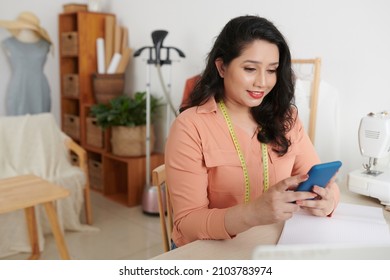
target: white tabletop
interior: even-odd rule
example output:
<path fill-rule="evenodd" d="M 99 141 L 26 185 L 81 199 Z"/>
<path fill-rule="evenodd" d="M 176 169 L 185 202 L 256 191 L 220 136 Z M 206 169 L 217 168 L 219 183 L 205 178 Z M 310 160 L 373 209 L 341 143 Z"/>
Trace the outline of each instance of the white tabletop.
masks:
<path fill-rule="evenodd" d="M 230 240 L 199 240 L 173 250 L 155 257 L 152 259 L 163 260 L 182 259 L 186 260 L 227 259 L 251 259 L 255 248 L 259 245 L 276 244 L 278 241 L 283 228 L 284 223 L 255 227 L 238 235 L 234 238 Z M 384 208 L 377 199 L 353 193 L 347 190 L 346 183 L 340 183 L 341 198 L 341 202 L 354 204 L 358 204 L 376 207 L 380 207 Z M 390 228 L 390 212 L 383 210 L 384 216 Z"/>

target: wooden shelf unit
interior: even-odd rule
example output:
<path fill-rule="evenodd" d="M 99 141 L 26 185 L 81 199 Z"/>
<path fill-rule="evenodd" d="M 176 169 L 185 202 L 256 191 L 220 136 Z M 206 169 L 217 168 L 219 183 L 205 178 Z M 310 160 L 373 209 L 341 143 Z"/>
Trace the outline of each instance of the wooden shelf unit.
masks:
<path fill-rule="evenodd" d="M 111 14 L 85 12 L 65 13 L 59 15 L 60 69 L 61 91 L 61 105 L 62 127 L 64 129 L 65 120 L 64 118 L 65 114 L 72 114 L 80 119 L 79 128 L 80 139 L 76 139 L 84 146 L 86 142 L 86 127 L 87 107 L 95 103 L 91 75 L 97 71 L 97 63 L 96 38 L 104 38 L 104 26 L 106 17 L 111 17 L 115 19 L 115 15 Z M 65 76 L 71 74 L 78 80 L 76 81 L 78 92 L 77 97 L 69 97 L 64 95 L 66 83 Z M 73 35 L 69 40 L 67 35 Z"/>
<path fill-rule="evenodd" d="M 105 131 L 103 135 L 103 147 L 96 147 L 87 142 L 87 119 L 89 115 L 90 107 L 96 103 L 93 90 L 92 74 L 97 72 L 97 59 L 96 42 L 97 38 L 104 38 L 105 32 L 105 22 L 107 17 L 116 20 L 114 14 L 80 11 L 71 13 L 63 13 L 59 15 L 59 56 L 61 88 L 61 126 L 63 131 L 69 135 L 87 151 L 90 167 L 90 180 L 92 188 L 113 199 L 128 206 L 134 206 L 140 204 L 142 199 L 142 192 L 146 181 L 145 168 L 146 162 L 145 157 L 136 157 L 132 158 L 115 156 L 111 153 L 110 136 L 110 130 Z M 163 163 L 164 159 L 163 154 L 152 154 L 151 159 L 151 169 Z"/>

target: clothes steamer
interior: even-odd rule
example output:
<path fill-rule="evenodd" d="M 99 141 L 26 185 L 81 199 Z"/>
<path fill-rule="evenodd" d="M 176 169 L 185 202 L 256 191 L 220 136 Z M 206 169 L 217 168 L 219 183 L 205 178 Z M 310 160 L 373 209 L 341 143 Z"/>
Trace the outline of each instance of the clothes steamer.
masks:
<path fill-rule="evenodd" d="M 151 186 L 151 171 L 150 158 L 151 154 L 150 141 L 151 115 L 150 114 L 151 109 L 150 105 L 151 95 L 151 69 L 153 65 L 156 67 L 159 78 L 167 104 L 166 129 L 167 133 L 170 121 L 170 111 L 172 111 L 176 117 L 177 113 L 170 97 L 171 85 L 171 70 L 169 73 L 169 78 L 168 89 L 165 84 L 161 69 L 163 65 L 167 65 L 172 66 L 172 61 L 170 58 L 170 53 L 173 49 L 180 57 L 184 58 L 185 54 L 178 48 L 170 46 L 163 46 L 163 42 L 168 33 L 166 30 L 157 30 L 152 32 L 151 36 L 153 42 L 153 46 L 146 46 L 139 49 L 134 53 L 134 57 L 139 57 L 144 50 L 149 50 L 146 69 L 146 146 L 146 183 L 145 183 L 142 201 L 142 209 L 145 214 L 159 214 L 157 198 L 157 186 Z M 162 50 L 165 50 L 166 55 L 164 59 L 161 58 Z"/>

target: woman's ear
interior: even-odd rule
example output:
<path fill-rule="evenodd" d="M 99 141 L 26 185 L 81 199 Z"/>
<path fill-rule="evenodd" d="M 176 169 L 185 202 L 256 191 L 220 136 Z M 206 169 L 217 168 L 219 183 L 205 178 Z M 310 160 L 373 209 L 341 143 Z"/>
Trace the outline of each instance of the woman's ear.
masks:
<path fill-rule="evenodd" d="M 221 58 L 217 58 L 215 61 L 215 64 L 221 78 L 224 78 L 225 67 L 222 59 Z"/>

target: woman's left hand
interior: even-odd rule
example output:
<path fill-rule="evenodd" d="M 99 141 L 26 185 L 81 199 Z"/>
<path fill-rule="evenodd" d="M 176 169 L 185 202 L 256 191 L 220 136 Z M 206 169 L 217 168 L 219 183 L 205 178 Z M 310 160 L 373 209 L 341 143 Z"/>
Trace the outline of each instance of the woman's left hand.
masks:
<path fill-rule="evenodd" d="M 335 207 L 336 203 L 335 198 L 335 190 L 339 187 L 334 183 L 334 179 L 332 179 L 325 188 L 320 187 L 318 186 L 314 186 L 311 191 L 319 196 L 311 200 L 300 200 L 296 201 L 297 205 L 306 210 L 313 215 L 318 216 L 326 216 L 330 215 L 333 211 Z"/>

